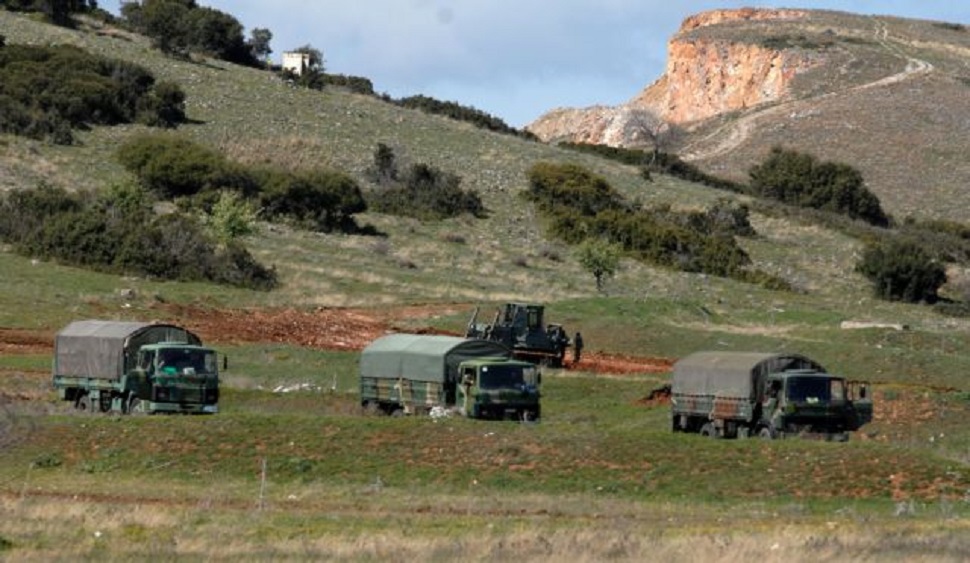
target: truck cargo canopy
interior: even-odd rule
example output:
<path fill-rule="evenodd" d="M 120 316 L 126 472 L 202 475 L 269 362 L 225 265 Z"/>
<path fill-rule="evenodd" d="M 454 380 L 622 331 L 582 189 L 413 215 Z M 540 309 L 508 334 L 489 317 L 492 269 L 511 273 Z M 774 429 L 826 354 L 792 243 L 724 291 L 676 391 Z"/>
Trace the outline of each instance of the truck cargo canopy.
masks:
<path fill-rule="evenodd" d="M 466 360 L 484 357 L 510 359 L 512 353 L 501 343 L 483 340 L 440 335 L 393 334 L 376 339 L 362 351 L 360 362 L 360 377 L 374 378 L 395 379 L 404 377 L 410 380 L 440 382 L 450 377 L 456 377 L 458 365 Z"/>
<path fill-rule="evenodd" d="M 166 342 L 201 345 L 201 340 L 194 334 L 183 328 L 173 325 L 118 321 L 85 320 L 72 322 L 58 333 L 55 340 L 54 376 L 111 378 L 117 379 L 131 368 L 136 360 L 134 354 L 142 345 Z"/>
<path fill-rule="evenodd" d="M 821 372 L 826 370 L 818 363 L 800 354 L 782 353 L 778 354 L 750 352 L 699 352 L 690 355 L 676 362 L 673 368 L 672 392 L 676 394 L 703 395 L 715 395 L 744 398 L 753 398 L 762 391 L 756 387 L 768 374 L 794 369 L 808 369 Z"/>

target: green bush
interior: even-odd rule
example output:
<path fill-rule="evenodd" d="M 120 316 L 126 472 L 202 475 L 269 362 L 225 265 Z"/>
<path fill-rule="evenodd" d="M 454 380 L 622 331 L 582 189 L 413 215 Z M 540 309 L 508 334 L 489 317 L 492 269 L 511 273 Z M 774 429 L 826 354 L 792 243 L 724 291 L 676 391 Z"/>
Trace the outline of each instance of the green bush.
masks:
<path fill-rule="evenodd" d="M 367 206 L 360 188 L 353 179 L 343 173 L 321 170 L 297 173 L 289 173 L 277 170 L 265 170 L 259 174 L 263 188 L 260 197 L 261 205 L 268 217 L 283 217 L 290 218 L 313 229 L 325 232 L 356 232 L 359 228 L 352 216 L 367 210 Z"/>
<path fill-rule="evenodd" d="M 857 266 L 857 270 L 871 280 L 876 296 L 891 301 L 901 301 L 913 303 L 934 303 L 939 299 L 938 290 L 947 280 L 945 268 L 934 256 L 933 252 L 925 248 L 920 242 L 905 238 L 894 238 L 867 245 Z"/>
<path fill-rule="evenodd" d="M 569 212 L 577 213 L 583 216 L 594 216 L 601 211 L 612 210 L 629 210 L 630 206 L 624 201 L 623 197 L 610 186 L 607 181 L 579 165 L 570 163 L 561 163 L 539 162 L 532 166 L 527 173 L 529 186 L 524 196 L 536 205 L 541 212 L 554 215 Z"/>
<path fill-rule="evenodd" d="M 379 186 L 368 195 L 369 204 L 375 211 L 387 214 L 412 217 L 424 220 L 439 220 L 467 213 L 480 218 L 486 213 L 478 192 L 460 189 L 461 177 L 423 163 L 414 164 L 402 174 L 398 170 L 394 153 L 390 147 L 380 142 L 374 154 L 374 164 L 367 174 Z"/>
<path fill-rule="evenodd" d="M 66 144 L 73 143 L 72 129 L 139 121 L 173 127 L 185 120 L 184 109 L 180 112 L 171 110 L 181 108 L 186 96 L 177 85 L 170 83 L 155 84 L 155 79 L 146 69 L 128 62 L 95 56 L 71 46 L 42 47 L 21 45 L 0 46 L 0 131 Z"/>
<path fill-rule="evenodd" d="M 821 162 L 811 155 L 775 147 L 765 161 L 749 170 L 751 191 L 754 195 L 777 200 L 793 205 L 843 214 L 851 218 L 865 221 L 876 226 L 889 226 L 889 220 L 876 196 L 865 187 L 861 173 L 848 165 L 830 162 Z"/>
<path fill-rule="evenodd" d="M 602 178 L 577 165 L 539 162 L 528 171 L 529 189 L 523 194 L 547 218 L 549 234 L 570 244 L 584 244 L 588 239 L 599 240 L 614 245 L 641 261 L 685 271 L 698 272 L 756 282 L 770 287 L 787 287 L 787 283 L 762 272 L 749 272 L 750 258 L 734 239 L 736 235 L 749 236 L 755 233 L 748 220 L 748 209 L 722 199 L 705 212 L 674 212 L 668 205 L 652 209 L 641 209 L 629 204 Z"/>
<path fill-rule="evenodd" d="M 198 5 L 194 0 L 144 0 L 140 2 L 123 2 L 121 9 L 122 20 L 131 28 L 151 38 L 155 46 L 165 53 L 183 56 L 189 52 L 197 52 L 232 62 L 253 66 L 259 64 L 244 37 L 242 24 L 233 16 L 215 9 Z"/>
<path fill-rule="evenodd" d="M 276 272 L 259 265 L 244 248 L 234 243 L 220 246 L 210 241 L 199 224 L 193 217 L 179 213 L 156 215 L 148 199 L 138 189 L 115 189 L 96 195 L 88 194 L 74 195 L 46 185 L 35 189 L 10 192 L 0 202 L 0 238 L 22 254 L 113 273 L 137 274 L 165 279 L 214 282 L 258 289 L 270 289 L 277 285 Z"/>
<path fill-rule="evenodd" d="M 230 162 L 221 153 L 172 134 L 139 135 L 125 143 L 118 151 L 119 162 L 136 176 L 143 187 L 160 200 L 179 200 L 189 208 L 198 207 L 210 214 L 224 191 L 234 192 L 262 208 L 267 218 L 292 220 L 313 229 L 322 231 L 361 232 L 352 216 L 368 209 L 361 190 L 353 179 L 342 173 L 325 170 L 293 172 L 275 168 L 251 168 Z"/>
<path fill-rule="evenodd" d="M 140 135 L 126 142 L 118 151 L 118 159 L 124 167 L 137 176 L 142 185 L 160 199 L 164 200 L 194 195 L 202 191 L 226 188 L 233 182 L 232 167 L 221 154 L 204 146 L 182 138 L 170 135 Z"/>

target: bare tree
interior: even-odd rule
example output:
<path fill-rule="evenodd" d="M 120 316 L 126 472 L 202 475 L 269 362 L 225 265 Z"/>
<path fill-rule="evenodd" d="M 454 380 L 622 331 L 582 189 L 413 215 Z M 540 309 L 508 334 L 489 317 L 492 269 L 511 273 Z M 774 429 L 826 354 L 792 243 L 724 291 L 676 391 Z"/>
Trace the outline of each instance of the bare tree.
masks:
<path fill-rule="evenodd" d="M 669 144 L 672 140 L 674 132 L 674 127 L 652 111 L 647 109 L 629 109 L 625 128 L 626 136 L 634 147 L 650 147 L 652 155 L 650 161 L 643 164 L 650 165 L 655 163 L 659 155 Z"/>

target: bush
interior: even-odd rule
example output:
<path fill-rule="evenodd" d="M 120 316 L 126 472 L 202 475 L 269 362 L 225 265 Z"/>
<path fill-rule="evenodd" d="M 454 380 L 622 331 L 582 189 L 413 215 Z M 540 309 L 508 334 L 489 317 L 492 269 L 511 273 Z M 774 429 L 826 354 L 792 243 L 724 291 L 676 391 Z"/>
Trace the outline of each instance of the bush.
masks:
<path fill-rule="evenodd" d="M 171 112 L 173 106 L 180 107 L 186 97 L 177 85 L 170 83 L 155 84 L 155 79 L 147 69 L 127 62 L 99 57 L 69 46 L 47 47 L 8 45 L 0 48 L 0 131 L 66 144 L 73 142 L 71 130 L 96 125 L 110 125 L 140 121 L 172 127 L 184 121 L 184 112 Z"/>
<path fill-rule="evenodd" d="M 275 170 L 264 170 L 260 175 L 263 188 L 260 197 L 261 205 L 269 217 L 286 217 L 324 232 L 356 232 L 359 228 L 351 215 L 367 211 L 367 205 L 359 187 L 353 179 L 343 173 L 320 170 L 300 173 L 287 173 Z"/>
<path fill-rule="evenodd" d="M 868 245 L 864 251 L 860 261 L 857 266 L 857 270 L 871 280 L 876 296 L 891 301 L 901 301 L 913 303 L 935 303 L 938 299 L 938 290 L 947 280 L 944 266 L 934 258 L 933 254 L 917 241 L 903 238 L 894 238 Z"/>
<path fill-rule="evenodd" d="M 171 135 L 144 135 L 132 139 L 119 149 L 118 157 L 123 166 L 137 176 L 141 184 L 159 200 L 180 199 L 188 208 L 199 207 L 210 214 L 225 190 L 238 193 L 242 199 L 256 203 L 263 208 L 268 218 L 290 219 L 320 231 L 361 232 L 352 215 L 366 211 L 366 203 L 356 182 L 342 173 L 324 170 L 305 172 L 293 172 L 272 168 L 249 168 L 230 162 L 221 154 L 202 145 Z"/>
<path fill-rule="evenodd" d="M 386 145 L 380 143 L 374 154 L 374 166 L 369 172 L 370 178 L 380 186 L 369 194 L 369 204 L 375 211 L 393 215 L 406 216 L 424 220 L 439 220 L 467 213 L 480 218 L 486 213 L 478 192 L 460 189 L 461 177 L 422 163 L 414 164 L 402 175 L 398 170 L 393 150 Z"/>
<path fill-rule="evenodd" d="M 114 189 L 98 195 L 72 195 L 63 190 L 42 186 L 37 189 L 11 192 L 0 201 L 0 239 L 12 245 L 18 253 L 114 273 L 133 273 L 165 279 L 192 281 L 207 281 L 265 290 L 277 286 L 276 272 L 259 265 L 244 248 L 233 243 L 221 248 L 207 238 L 198 222 L 190 216 L 178 213 L 159 216 L 154 213 L 148 200 L 132 189 Z"/>
<path fill-rule="evenodd" d="M 673 212 L 669 206 L 643 210 L 629 204 L 602 178 L 575 164 L 536 163 L 528 172 L 529 188 L 523 195 L 548 219 L 549 234 L 570 244 L 585 245 L 591 239 L 614 245 L 641 261 L 681 270 L 749 280 L 780 286 L 784 283 L 763 273 L 747 271 L 751 259 L 736 242 L 735 235 L 754 235 L 754 230 L 748 222 L 748 209 L 722 200 L 705 212 Z"/>
<path fill-rule="evenodd" d="M 813 156 L 775 147 L 764 162 L 751 168 L 749 172 L 751 192 L 755 195 L 781 201 L 793 205 L 843 214 L 854 219 L 860 219 L 876 226 L 889 226 L 889 219 L 881 207 L 877 197 L 865 187 L 861 173 L 848 165 L 830 162 L 820 162 Z"/>
<path fill-rule="evenodd" d="M 194 195 L 202 191 L 225 188 L 232 183 L 231 166 L 222 155 L 206 147 L 179 137 L 164 135 L 142 135 L 132 139 L 119 148 L 118 157 L 123 166 L 138 177 L 143 186 L 160 199 L 164 200 Z"/>
<path fill-rule="evenodd" d="M 232 62 L 253 66 L 259 64 L 245 40 L 241 23 L 231 15 L 212 8 L 197 5 L 194 0 L 144 0 L 140 2 L 126 2 L 122 4 L 121 11 L 122 18 L 133 29 L 151 38 L 155 46 L 165 53 L 181 56 L 194 51 Z"/>

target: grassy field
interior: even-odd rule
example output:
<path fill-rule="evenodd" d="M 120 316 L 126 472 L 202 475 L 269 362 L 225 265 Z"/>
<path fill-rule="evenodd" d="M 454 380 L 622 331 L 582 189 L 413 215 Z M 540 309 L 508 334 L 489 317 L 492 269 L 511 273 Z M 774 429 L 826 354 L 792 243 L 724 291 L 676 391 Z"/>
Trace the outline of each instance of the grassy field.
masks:
<path fill-rule="evenodd" d="M 814 225 L 754 215 L 758 236 L 743 243 L 758 267 L 791 281 L 798 291 L 777 292 L 722 279 L 656 269 L 628 260 L 600 294 L 567 247 L 545 239 L 532 209 L 518 199 L 529 165 L 540 160 L 575 161 L 596 170 L 632 199 L 697 208 L 726 195 L 661 175 L 646 183 L 629 167 L 485 132 L 337 90 L 316 93 L 287 87 L 270 74 L 210 61 L 192 63 L 165 59 L 140 40 L 57 29 L 0 10 L 0 33 L 12 42 L 64 42 L 136 61 L 185 87 L 194 124 L 177 131 L 247 162 L 267 161 L 293 167 L 333 166 L 353 174 L 361 183 L 377 142 L 390 143 L 401 155 L 462 174 L 463 186 L 481 192 L 490 217 L 426 223 L 371 214 L 360 217 L 387 237 L 323 235 L 268 224 L 246 242 L 259 259 L 278 268 L 283 287 L 270 293 L 106 275 L 23 258 L 0 248 L 0 560 L 280 559 L 361 561 L 434 560 L 642 561 L 827 560 L 960 561 L 970 552 L 970 355 L 970 321 L 940 316 L 927 307 L 878 302 L 853 267 L 861 248 L 859 241 Z M 669 407 L 644 400 L 668 374 L 546 370 L 543 382 L 543 422 L 536 424 L 493 423 L 461 419 L 369 417 L 358 410 L 355 351 L 296 344 L 298 333 L 281 341 L 238 342 L 231 330 L 208 339 L 228 359 L 219 414 L 205 417 L 82 416 L 58 401 L 48 382 L 52 336 L 63 324 L 81 318 L 172 320 L 180 307 L 211 311 L 330 310 L 356 306 L 380 311 L 414 304 L 444 306 L 453 312 L 401 321 L 400 326 L 460 332 L 476 304 L 486 309 L 507 299 L 546 303 L 549 320 L 583 332 L 588 352 L 673 359 L 701 349 L 803 352 L 833 371 L 875 383 L 875 420 L 845 444 L 805 441 L 716 441 L 669 433 Z M 81 145 L 66 148 L 0 135 L 0 188 L 32 187 L 40 180 L 81 190 L 130 180 L 112 156 L 122 141 L 142 128 L 129 126 L 84 131 Z M 907 329 L 842 330 L 845 319 L 906 325 Z"/>

